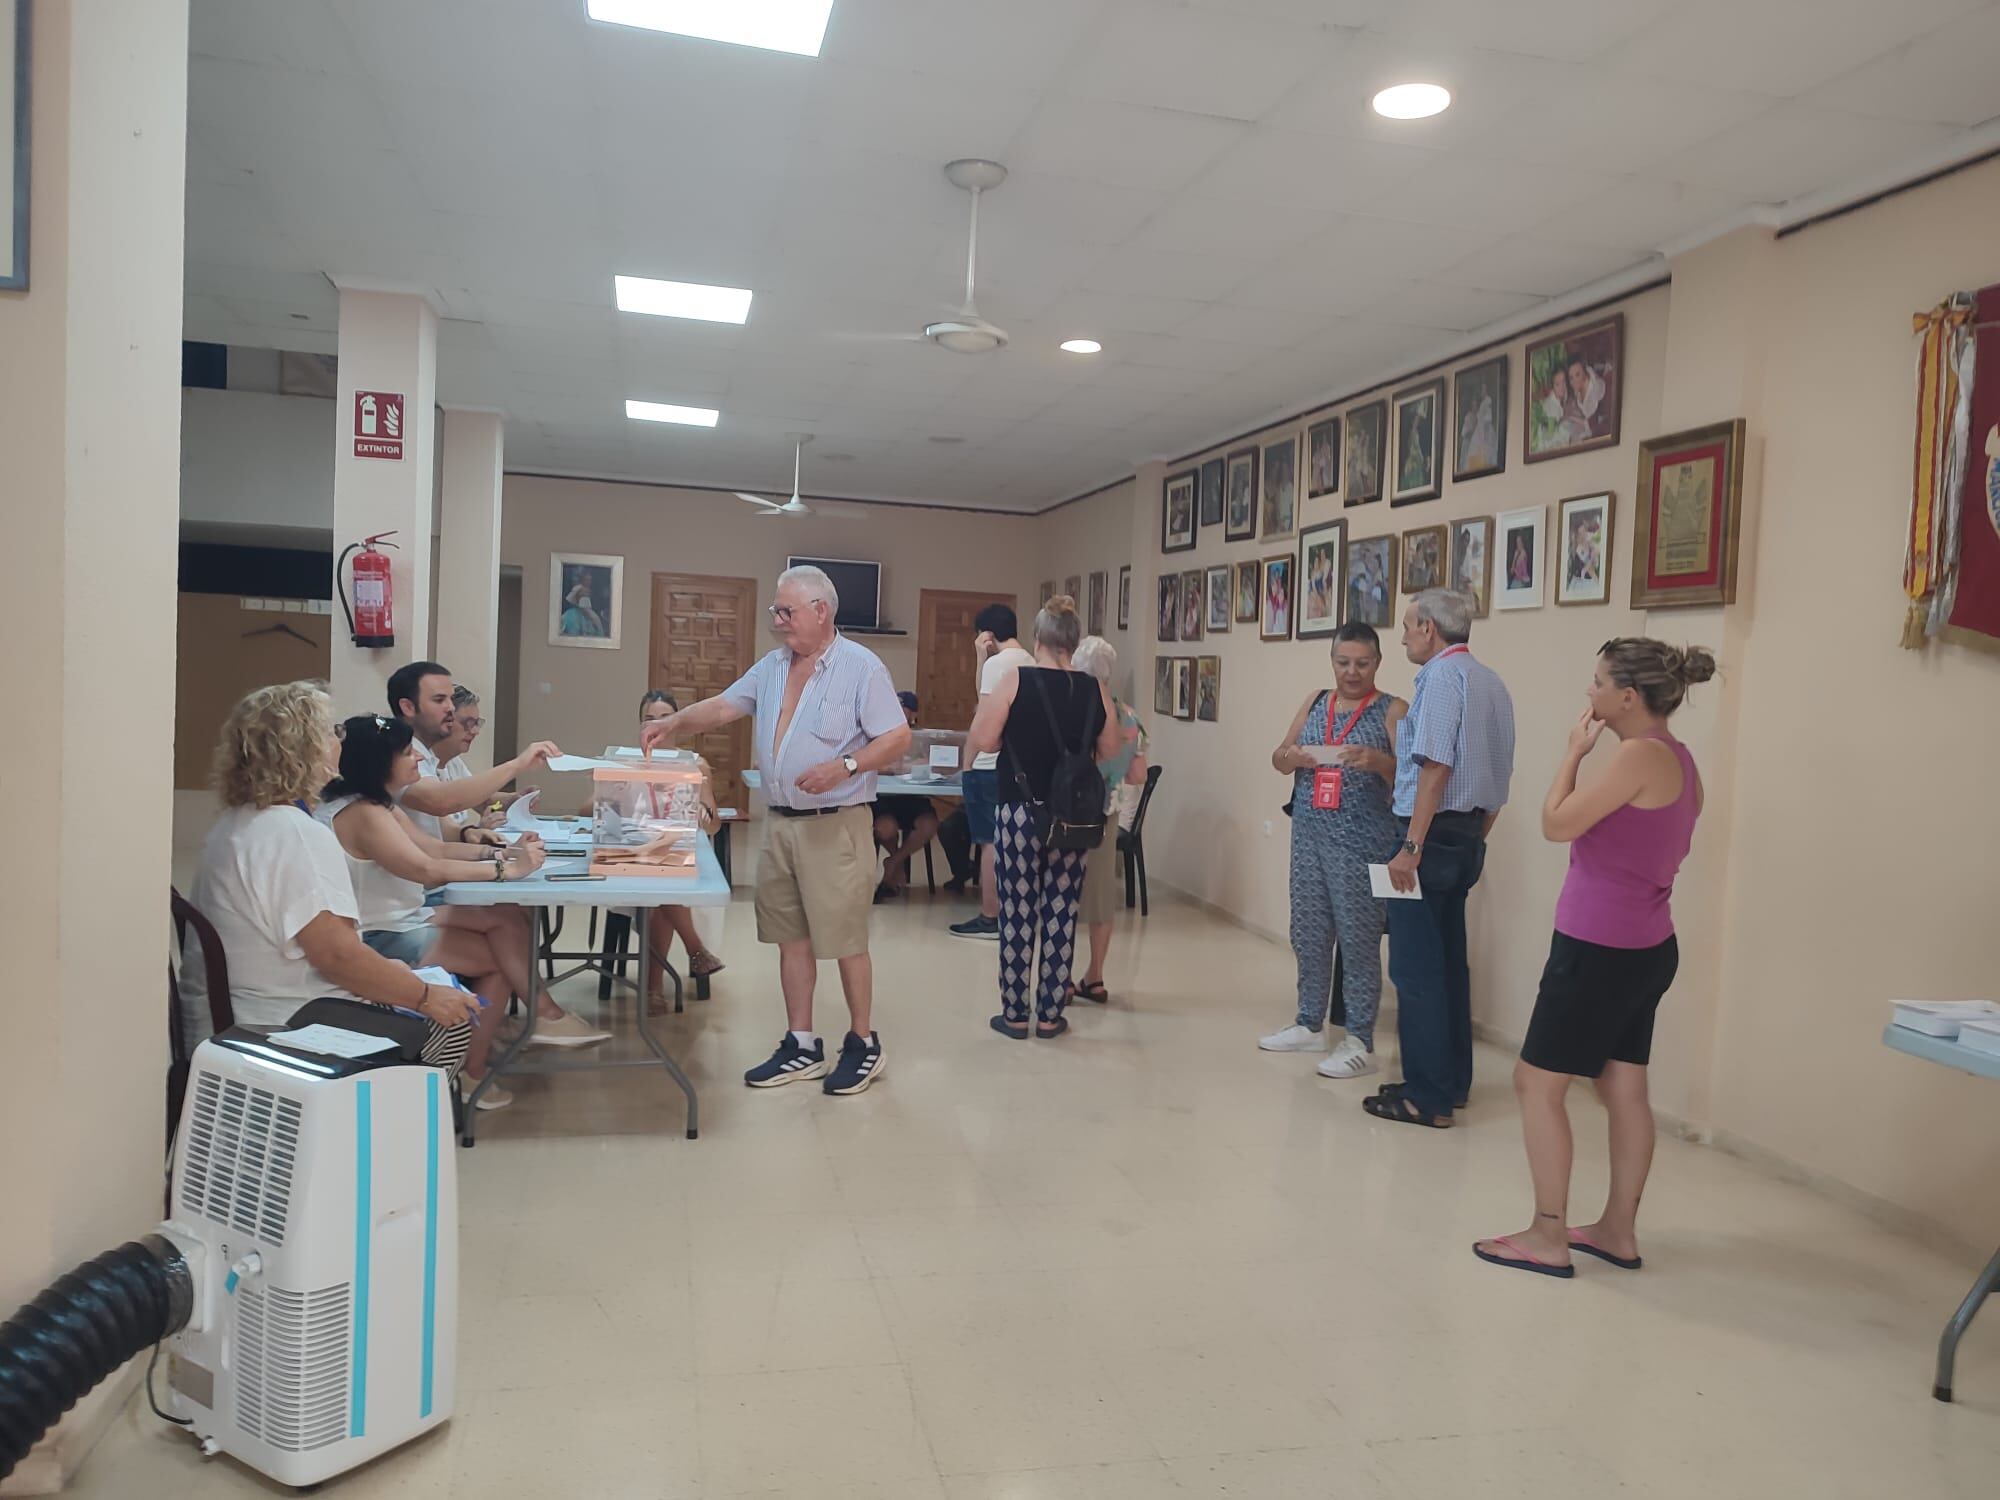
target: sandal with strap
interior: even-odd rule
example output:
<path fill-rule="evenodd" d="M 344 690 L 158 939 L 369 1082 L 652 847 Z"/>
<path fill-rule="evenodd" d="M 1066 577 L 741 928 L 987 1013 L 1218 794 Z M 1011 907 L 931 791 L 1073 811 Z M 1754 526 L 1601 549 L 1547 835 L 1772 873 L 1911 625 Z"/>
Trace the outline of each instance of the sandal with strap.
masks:
<path fill-rule="evenodd" d="M 1108 991 L 1102 981 L 1088 981 L 1080 985 L 1072 983 L 1070 987 L 1071 996 L 1099 1004 L 1107 1004 L 1109 999 Z"/>
<path fill-rule="evenodd" d="M 1372 1116 L 1394 1123 L 1423 1126 L 1434 1129 L 1450 1129 L 1453 1123 L 1451 1115 L 1430 1115 L 1420 1109 L 1401 1091 L 1391 1092 L 1393 1085 L 1362 1101 L 1364 1110 Z"/>
<path fill-rule="evenodd" d="M 690 975 L 695 978 L 709 977 L 724 970 L 727 965 L 709 950 L 703 950 L 689 958 Z"/>
<path fill-rule="evenodd" d="M 1542 1259 L 1516 1241 L 1513 1237 L 1502 1235 L 1489 1242 L 1504 1247 L 1514 1252 L 1512 1256 L 1500 1255 L 1484 1249 L 1476 1242 L 1473 1247 L 1474 1256 L 1485 1262 L 1507 1268 L 1525 1271 L 1558 1279 L 1571 1279 L 1574 1275 L 1574 1265 L 1556 1265 Z"/>

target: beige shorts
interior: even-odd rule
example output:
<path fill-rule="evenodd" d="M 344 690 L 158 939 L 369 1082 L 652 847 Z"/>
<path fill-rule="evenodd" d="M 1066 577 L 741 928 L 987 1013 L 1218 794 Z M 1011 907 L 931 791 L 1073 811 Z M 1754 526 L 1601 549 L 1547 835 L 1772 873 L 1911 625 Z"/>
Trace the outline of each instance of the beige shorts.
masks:
<path fill-rule="evenodd" d="M 1100 844 L 1086 853 L 1084 880 L 1079 907 L 1079 922 L 1085 926 L 1111 923 L 1115 918 L 1120 892 L 1119 871 L 1123 861 L 1116 847 L 1117 830 L 1115 822 L 1109 822 Z"/>
<path fill-rule="evenodd" d="M 810 939 L 816 959 L 838 959 L 867 953 L 876 871 L 872 813 L 859 804 L 824 816 L 793 818 L 770 814 L 764 847 L 759 860 L 755 905 L 759 942 L 779 944 Z"/>

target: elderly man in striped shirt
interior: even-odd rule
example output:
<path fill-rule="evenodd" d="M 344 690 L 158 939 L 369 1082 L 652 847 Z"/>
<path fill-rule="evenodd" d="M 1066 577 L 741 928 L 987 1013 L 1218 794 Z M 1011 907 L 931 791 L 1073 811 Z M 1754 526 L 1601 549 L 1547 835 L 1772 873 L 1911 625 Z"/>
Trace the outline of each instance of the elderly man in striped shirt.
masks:
<path fill-rule="evenodd" d="M 759 940 L 777 945 L 789 1029 L 770 1059 L 745 1073 L 746 1085 L 765 1088 L 820 1077 L 826 1094 L 860 1094 L 881 1074 L 884 1053 L 872 1025 L 872 964 L 868 949 L 869 923 L 876 883 L 872 812 L 877 774 L 906 754 L 912 734 L 887 669 L 873 652 L 837 632 L 838 592 L 819 568 L 798 566 L 781 573 L 770 613 L 778 646 L 723 692 L 646 726 L 641 741 L 648 750 L 752 716 L 754 750 L 771 816 L 759 864 L 755 906 Z M 836 1061 L 830 1067 L 824 1044 L 811 1028 L 817 962 L 836 960 L 852 1023 Z"/>

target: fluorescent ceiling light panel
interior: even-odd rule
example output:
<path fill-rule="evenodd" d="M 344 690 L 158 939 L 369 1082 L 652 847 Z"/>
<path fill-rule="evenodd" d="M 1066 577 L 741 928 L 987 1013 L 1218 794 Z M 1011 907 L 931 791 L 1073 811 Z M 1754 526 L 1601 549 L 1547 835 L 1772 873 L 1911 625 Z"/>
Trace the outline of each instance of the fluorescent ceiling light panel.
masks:
<path fill-rule="evenodd" d="M 626 414 L 630 419 L 712 428 L 718 424 L 719 411 L 711 409 L 628 399 L 625 404 Z"/>
<path fill-rule="evenodd" d="M 820 51 L 834 0 L 588 0 L 587 12 L 592 20 L 703 39 L 816 57 Z"/>
<path fill-rule="evenodd" d="M 1077 354 L 1093 354 L 1101 352 L 1102 346 L 1098 340 L 1083 338 L 1076 338 L 1061 342 L 1059 346 L 1062 351 Z"/>
<path fill-rule="evenodd" d="M 1432 83 L 1406 83 L 1385 88 L 1373 97 L 1372 106 L 1377 113 L 1387 118 L 1403 120 L 1426 118 L 1443 112 L 1451 104 L 1452 96 L 1448 89 Z"/>
<path fill-rule="evenodd" d="M 745 289 L 618 275 L 614 277 L 616 305 L 622 311 L 740 325 L 746 322 L 753 292 Z"/>

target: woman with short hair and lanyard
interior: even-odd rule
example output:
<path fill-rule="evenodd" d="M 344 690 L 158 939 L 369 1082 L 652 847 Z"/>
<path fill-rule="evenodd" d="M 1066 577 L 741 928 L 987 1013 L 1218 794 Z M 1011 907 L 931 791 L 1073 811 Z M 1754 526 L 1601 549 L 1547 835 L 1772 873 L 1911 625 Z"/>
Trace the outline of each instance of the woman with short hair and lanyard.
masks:
<path fill-rule="evenodd" d="M 1384 904 L 1372 894 L 1368 865 L 1384 861 L 1399 833 L 1390 805 L 1395 734 L 1408 704 L 1375 686 L 1382 655 L 1378 635 L 1368 625 L 1351 621 L 1337 628 L 1332 641 L 1333 689 L 1316 692 L 1301 706 L 1271 761 L 1275 770 L 1293 777 L 1289 926 L 1298 969 L 1297 1013 L 1294 1023 L 1258 1041 L 1263 1051 L 1316 1052 L 1328 1047 L 1323 1031 L 1335 975 L 1341 975 L 1346 1037 L 1318 1067 L 1320 1075 L 1343 1080 L 1372 1074 L 1374 1028 L 1380 1001 Z"/>

